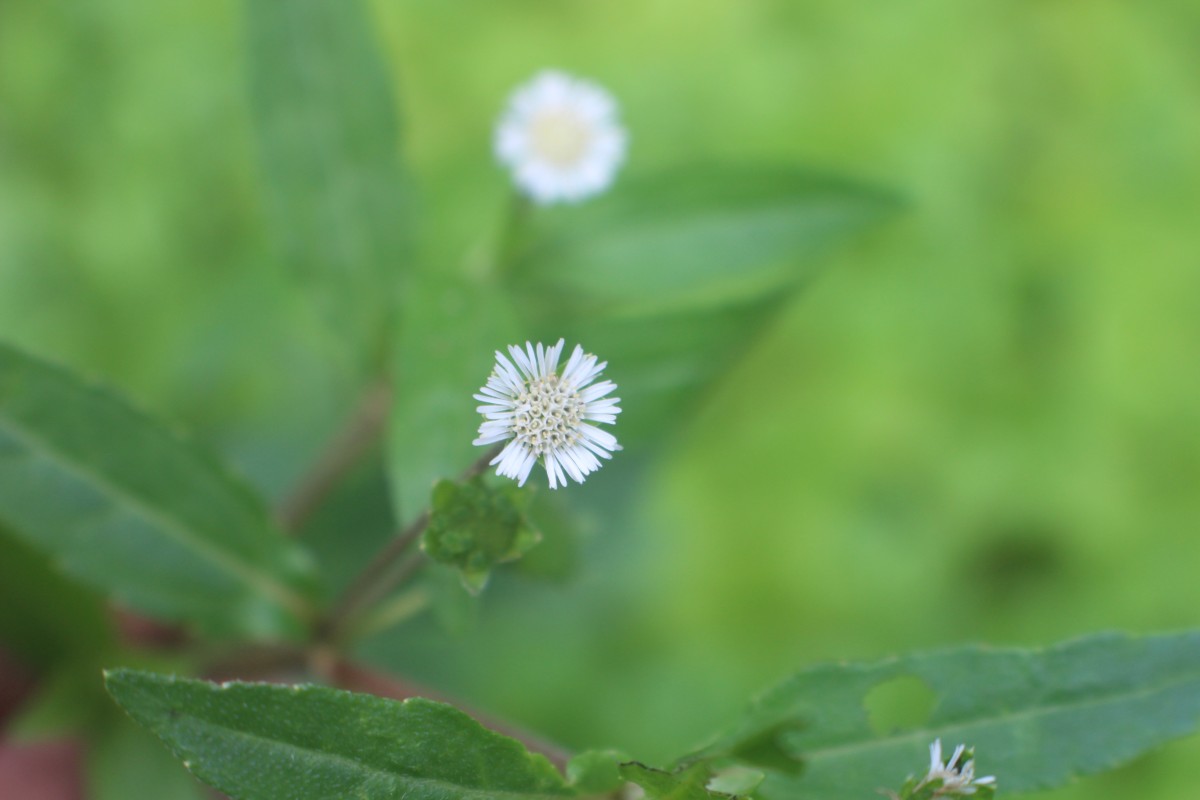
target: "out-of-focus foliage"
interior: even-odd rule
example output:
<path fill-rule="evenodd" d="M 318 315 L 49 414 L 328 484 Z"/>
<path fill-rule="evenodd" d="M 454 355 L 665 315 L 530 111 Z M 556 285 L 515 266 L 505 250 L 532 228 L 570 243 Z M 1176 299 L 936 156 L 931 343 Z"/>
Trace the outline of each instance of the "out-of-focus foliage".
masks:
<path fill-rule="evenodd" d="M 590 510 L 575 583 L 510 590 L 498 579 L 480 626 L 456 644 L 441 644 L 431 624 L 397 631 L 365 648 L 374 660 L 421 675 L 576 746 L 619 746 L 647 760 L 673 755 L 734 714 L 751 691 L 804 663 L 966 640 L 1037 642 L 1099 628 L 1152 629 L 1196 624 L 1200 465 L 1200 271 L 1196 267 L 1200 172 L 1200 14 L 1191 3 L 850 3 L 825 0 L 563 3 L 376 0 L 370 8 L 406 113 L 408 158 L 434 212 L 422 240 L 423 262 L 449 272 L 479 257 L 509 188 L 489 158 L 490 123 L 511 86 L 548 64 L 600 79 L 621 100 L 633 138 L 627 181 L 663 167 L 719 159 L 815 164 L 903 188 L 911 203 L 903 220 L 829 266 L 822 280 L 746 353 L 661 464 L 648 468 L 635 450 L 577 490 Z M 9 0 L 0 7 L 0 335 L 116 383 L 222 448 L 261 488 L 276 494 L 296 476 L 357 389 L 337 340 L 293 293 L 269 246 L 244 71 L 245 23 L 235 2 Z M 1176 798 L 1196 784 L 1194 740 L 1055 797 Z M 643 489 L 638 500 L 606 505 L 622 483 Z"/>
<path fill-rule="evenodd" d="M 215 636 L 247 635 L 274 636 L 299 632 L 308 605 L 298 585 L 312 569 L 303 552 L 277 534 L 255 496 L 189 443 L 104 390 L 81 382 L 66 372 L 0 344 L 0 519 L 12 532 L 53 557 L 55 566 L 140 611 L 189 624 Z"/>

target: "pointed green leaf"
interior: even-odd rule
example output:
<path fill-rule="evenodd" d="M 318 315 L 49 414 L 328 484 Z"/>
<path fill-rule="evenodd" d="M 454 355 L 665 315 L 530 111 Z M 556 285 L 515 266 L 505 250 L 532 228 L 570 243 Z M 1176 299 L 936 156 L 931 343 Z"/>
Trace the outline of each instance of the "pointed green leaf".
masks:
<path fill-rule="evenodd" d="M 617 316 L 644 316 L 717 307 L 765 296 L 790 287 L 814 271 L 813 257 L 893 213 L 896 199 L 874 188 L 784 165 L 769 167 L 736 167 L 732 166 L 677 168 L 625 182 L 610 193 L 583 206 L 551 210 L 540 216 L 513 268 L 513 280 L 529 294 L 550 298 L 573 314 L 582 311 L 603 312 Z"/>
<path fill-rule="evenodd" d="M 335 327 L 357 345 L 377 349 L 386 330 L 399 272 L 408 260 L 408 218 L 407 183 L 398 159 L 399 138 L 393 87 L 364 3 L 360 0 L 246 0 L 250 81 L 264 176 L 265 203 L 287 265 L 308 282 Z"/>
<path fill-rule="evenodd" d="M 618 384 L 624 411 L 615 434 L 627 446 L 655 438 L 684 418 L 705 388 L 724 372 L 787 301 L 816 275 L 824 255 L 894 214 L 899 205 L 893 197 L 873 188 L 784 166 L 771 168 L 705 167 L 667 172 L 626 182 L 593 203 L 540 214 L 508 276 L 535 337 L 576 341 L 612 364 L 605 374 Z"/>
<path fill-rule="evenodd" d="M 0 522 L 15 535 L 50 558 L 56 567 L 148 614 L 192 624 L 213 635 L 278 635 L 296 630 L 307 605 L 296 587 L 304 583 L 307 560 L 301 551 L 274 531 L 263 508 L 246 488 L 191 444 L 107 391 L 85 384 L 65 371 L 0 344 Z"/>
<path fill-rule="evenodd" d="M 1200 714 L 1200 632 L 1140 638 L 1111 634 L 1092 636 L 1042 650 L 967 647 L 897 658 L 873 664 L 833 664 L 808 669 L 756 700 L 743 722 L 692 758 L 737 757 L 749 748 L 759 756 L 774 748 L 774 759 L 791 759 L 796 767 L 790 775 L 762 757 L 752 761 L 771 771 L 760 794 L 774 800 L 813 798 L 835 800 L 868 797 L 879 787 L 899 787 L 909 775 L 925 774 L 930 743 L 939 737 L 948 748 L 963 743 L 976 747 L 976 775 L 996 775 L 1002 792 L 1019 792 L 1058 786 L 1077 776 L 1110 769 L 1170 739 L 1194 731 Z M 928 719 L 902 730 L 875 732 L 862 702 L 872 688 L 897 678 L 918 677 L 936 693 L 937 701 Z"/>
<path fill-rule="evenodd" d="M 728 796 L 709 790 L 707 784 L 712 774 L 706 765 L 698 764 L 673 772 L 655 769 L 636 762 L 621 764 L 620 774 L 626 780 L 637 784 L 644 789 L 648 800 L 727 800 Z"/>
<path fill-rule="evenodd" d="M 234 683 L 220 685 L 118 669 L 106 675 L 110 693 L 133 718 L 159 736 L 198 778 L 238 800 L 286 797 L 295 800 L 324 800 L 353 797 L 362 800 L 531 800 L 569 796 L 572 792 L 545 756 L 529 753 L 520 743 L 490 731 L 453 707 L 418 698 L 400 702 L 321 687 Z"/>

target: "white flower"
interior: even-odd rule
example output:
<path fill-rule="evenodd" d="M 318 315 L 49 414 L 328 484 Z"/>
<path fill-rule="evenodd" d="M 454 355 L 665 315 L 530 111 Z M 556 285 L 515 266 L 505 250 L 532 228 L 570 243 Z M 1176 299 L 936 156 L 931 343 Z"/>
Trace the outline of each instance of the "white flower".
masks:
<path fill-rule="evenodd" d="M 549 348 L 527 342 L 524 350 L 514 344 L 508 348 L 512 361 L 497 350 L 495 368 L 475 398 L 484 404 L 477 409 L 484 417 L 475 446 L 511 440 L 490 464 L 497 465 L 497 474 L 515 479 L 523 486 L 535 462 L 541 461 L 546 471 L 551 490 L 567 483 L 566 475 L 581 484 L 587 475 L 601 467 L 600 458 L 609 459 L 612 452 L 621 449 L 614 436 L 590 423 L 615 423 L 620 399 L 608 396 L 617 386 L 608 380 L 592 384 L 607 365 L 577 346 L 560 374 L 557 366 L 565 342 L 561 339 Z"/>
<path fill-rule="evenodd" d="M 617 119 L 617 106 L 610 94 L 595 84 L 555 71 L 544 71 L 515 91 L 495 131 L 495 149 L 498 159 L 511 169 L 516 185 L 538 204 L 549 204 L 562 201 L 577 201 L 604 191 L 610 184 L 625 155 L 627 136 Z"/>
<path fill-rule="evenodd" d="M 943 763 L 941 741 L 939 739 L 930 745 L 930 769 L 920 785 L 926 785 L 935 780 L 942 780 L 940 788 L 935 791 L 934 797 L 948 795 L 967 796 L 975 794 L 978 786 L 995 786 L 995 776 L 988 776 L 976 779 L 974 775 L 975 770 L 973 756 L 962 764 L 963 754 L 974 755 L 966 753 L 966 745 L 959 744 L 948 761 Z"/>

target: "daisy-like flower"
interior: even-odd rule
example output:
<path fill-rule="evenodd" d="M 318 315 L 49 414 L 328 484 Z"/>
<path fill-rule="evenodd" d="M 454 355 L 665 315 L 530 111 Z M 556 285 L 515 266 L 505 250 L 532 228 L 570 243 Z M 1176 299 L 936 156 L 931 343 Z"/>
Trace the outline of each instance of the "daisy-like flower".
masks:
<path fill-rule="evenodd" d="M 534 201 L 543 205 L 564 201 L 575 202 L 604 191 L 611 183 L 625 154 L 627 139 L 625 131 L 617 120 L 617 106 L 610 94 L 595 84 L 555 71 L 544 71 L 514 92 L 495 132 L 495 151 L 499 160 L 509 168 L 518 187 Z"/>
<path fill-rule="evenodd" d="M 941 785 L 934 793 L 934 797 L 947 796 L 967 796 L 975 794 L 979 786 L 995 786 L 996 779 L 993 775 L 976 779 L 973 753 L 967 751 L 966 746 L 961 744 L 956 747 L 948 761 L 943 762 L 941 740 L 937 739 L 930 746 L 930 769 L 920 785 L 927 785 L 936 780 L 941 780 Z M 966 761 L 962 763 L 965 755 Z"/>
<path fill-rule="evenodd" d="M 543 463 L 552 490 L 567 483 L 567 476 L 580 483 L 615 451 L 621 449 L 614 436 L 590 423 L 614 423 L 620 411 L 618 398 L 608 396 L 617 386 L 610 381 L 593 382 L 607 365 L 577 345 L 560 374 L 557 367 L 565 341 L 561 339 L 552 347 L 527 342 L 524 349 L 516 345 L 509 346 L 510 359 L 497 350 L 495 368 L 475 398 L 484 404 L 477 409 L 485 419 L 473 444 L 482 446 L 510 440 L 491 464 L 497 466 L 497 474 L 525 483 L 535 462 Z"/>

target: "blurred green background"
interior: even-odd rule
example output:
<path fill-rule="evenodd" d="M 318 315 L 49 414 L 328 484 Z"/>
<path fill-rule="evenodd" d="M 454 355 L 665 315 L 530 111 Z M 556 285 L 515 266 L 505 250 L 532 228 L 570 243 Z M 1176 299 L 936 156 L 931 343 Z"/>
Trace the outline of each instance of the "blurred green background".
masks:
<path fill-rule="evenodd" d="M 892 186 L 911 201 L 905 215 L 830 261 L 825 276 L 776 323 L 653 463 L 629 452 L 578 493 L 603 492 L 603 480 L 641 482 L 634 506 L 586 519 L 578 576 L 563 585 L 501 578 L 485 598 L 478 623 L 451 641 L 426 620 L 366 644 L 363 653 L 574 746 L 619 746 L 648 761 L 675 756 L 734 715 L 749 695 L 804 664 L 962 642 L 1041 643 L 1105 628 L 1148 631 L 1200 625 L 1200 206 L 1200 8 L 1193 3 L 764 0 L 376 1 L 371 8 L 396 77 L 407 159 L 421 185 L 439 257 L 465 262 L 493 234 L 508 187 L 490 155 L 491 126 L 510 88 L 548 65 L 596 79 L 618 96 L 633 139 L 628 174 L 709 159 L 807 164 Z M 201 435 L 274 497 L 297 476 L 358 392 L 335 340 L 274 263 L 265 230 L 245 80 L 241 10 L 234 1 L 8 0 L 0 8 L 0 336 L 101 377 Z M 1196 738 L 1045 798 L 1178 798 L 1200 777 Z M 382 478 L 361 478 L 363 514 L 386 509 Z M 355 548 L 323 543 L 333 561 Z"/>

